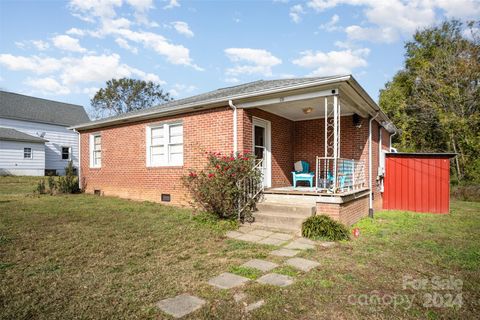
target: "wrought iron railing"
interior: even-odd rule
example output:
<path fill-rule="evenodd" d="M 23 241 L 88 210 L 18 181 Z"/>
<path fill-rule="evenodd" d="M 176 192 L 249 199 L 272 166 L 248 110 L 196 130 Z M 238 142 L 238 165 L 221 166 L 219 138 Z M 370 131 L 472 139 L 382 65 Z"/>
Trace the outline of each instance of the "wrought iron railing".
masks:
<path fill-rule="evenodd" d="M 249 175 L 238 182 L 238 189 L 240 192 L 237 200 L 238 214 L 238 221 L 244 221 L 246 217 L 245 213 L 248 209 L 250 213 L 251 211 L 262 195 L 264 190 L 263 179 L 263 159 L 256 163 L 256 165 L 251 169 L 259 171 L 259 175 Z M 260 175 L 260 179 L 258 178 Z"/>
<path fill-rule="evenodd" d="M 357 190 L 365 188 L 365 162 L 361 160 L 327 157 L 316 157 L 316 182 L 315 187 L 318 192 L 325 192 L 339 193 Z"/>

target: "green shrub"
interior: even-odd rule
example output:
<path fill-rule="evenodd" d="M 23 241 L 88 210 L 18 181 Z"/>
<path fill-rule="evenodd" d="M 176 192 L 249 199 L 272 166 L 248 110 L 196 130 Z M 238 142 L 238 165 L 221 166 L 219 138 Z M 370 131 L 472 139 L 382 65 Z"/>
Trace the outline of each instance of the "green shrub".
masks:
<path fill-rule="evenodd" d="M 467 201 L 474 201 L 479 202 L 480 200 L 480 185 L 478 184 L 462 184 L 458 185 L 455 185 L 451 187 L 451 193 L 452 197 L 458 200 Z"/>
<path fill-rule="evenodd" d="M 312 239 L 324 239 L 333 241 L 342 240 L 349 240 L 349 230 L 342 224 L 338 222 L 333 220 L 329 217 L 325 215 L 317 215 L 309 218 L 302 224 L 302 236 Z"/>
<path fill-rule="evenodd" d="M 75 168 L 73 167 L 73 163 L 74 162 L 70 161 L 65 169 L 65 176 L 63 176 L 59 177 L 58 182 L 58 191 L 62 193 L 78 193 L 80 190 L 78 184 L 79 180 L 75 173 Z"/>
<path fill-rule="evenodd" d="M 45 194 L 46 192 L 45 181 L 44 179 L 40 179 L 36 187 L 35 192 L 39 194 Z"/>
<path fill-rule="evenodd" d="M 187 175 L 183 177 L 184 184 L 191 194 L 194 201 L 192 204 L 199 209 L 216 215 L 220 218 L 233 219 L 237 217 L 238 201 L 239 196 L 244 192 L 242 184 L 238 182 L 247 179 L 253 179 L 252 185 L 258 185 L 261 181 L 261 173 L 257 170 L 253 170 L 255 163 L 255 157 L 249 153 L 223 156 L 219 153 L 213 153 L 211 152 L 206 155 L 208 161 L 206 167 L 200 171 L 192 171 Z M 251 215 L 251 211 L 255 206 L 256 201 L 258 201 L 258 197 L 248 203 L 244 214 L 247 220 Z"/>
<path fill-rule="evenodd" d="M 52 196 L 55 193 L 57 186 L 55 179 L 53 176 L 49 176 L 47 182 L 48 182 L 49 192 Z"/>

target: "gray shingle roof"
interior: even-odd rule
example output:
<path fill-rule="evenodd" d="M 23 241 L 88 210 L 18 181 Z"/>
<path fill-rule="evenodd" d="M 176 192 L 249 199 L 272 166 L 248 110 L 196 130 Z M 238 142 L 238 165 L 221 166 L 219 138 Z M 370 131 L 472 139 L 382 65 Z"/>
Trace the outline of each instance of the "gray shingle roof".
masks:
<path fill-rule="evenodd" d="M 8 128 L 0 127 L 0 140 L 19 141 L 30 142 L 41 143 L 48 142 L 48 140 L 43 139 L 43 138 L 30 135 L 16 130 L 11 128 Z"/>
<path fill-rule="evenodd" d="M 322 77 L 312 77 L 287 79 L 269 80 L 261 80 L 235 86 L 222 88 L 212 91 L 194 96 L 165 103 L 147 109 L 134 111 L 119 115 L 105 118 L 94 121 L 88 123 L 88 125 L 94 125 L 97 123 L 101 123 L 124 119 L 158 112 L 163 112 L 176 110 L 194 104 L 207 103 L 221 99 L 226 101 L 240 95 L 251 94 L 264 91 L 277 89 L 316 82 L 320 80 L 326 80 L 345 77 L 345 75 L 334 75 L 336 76 Z"/>
<path fill-rule="evenodd" d="M 4 91 L 0 91 L 0 117 L 29 121 L 54 124 L 66 126 L 70 126 L 91 121 L 82 106 L 43 99 Z"/>

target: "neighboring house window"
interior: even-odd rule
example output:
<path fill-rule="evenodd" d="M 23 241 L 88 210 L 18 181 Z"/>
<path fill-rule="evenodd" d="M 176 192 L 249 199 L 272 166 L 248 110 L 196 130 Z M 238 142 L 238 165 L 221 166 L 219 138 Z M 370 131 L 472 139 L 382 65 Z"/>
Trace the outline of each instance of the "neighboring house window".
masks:
<path fill-rule="evenodd" d="M 32 159 L 32 149 L 30 148 L 24 148 L 24 159 Z"/>
<path fill-rule="evenodd" d="M 70 154 L 71 148 L 69 147 L 62 147 L 62 160 L 69 160 L 71 159 L 71 155 Z"/>
<path fill-rule="evenodd" d="M 183 125 L 180 123 L 170 123 L 156 126 L 147 127 L 147 166 L 179 166 L 183 165 Z"/>
<path fill-rule="evenodd" d="M 90 136 L 90 166 L 94 168 L 100 168 L 101 166 L 101 160 L 102 156 L 101 151 L 101 135 L 99 134 L 93 134 L 91 135 Z"/>

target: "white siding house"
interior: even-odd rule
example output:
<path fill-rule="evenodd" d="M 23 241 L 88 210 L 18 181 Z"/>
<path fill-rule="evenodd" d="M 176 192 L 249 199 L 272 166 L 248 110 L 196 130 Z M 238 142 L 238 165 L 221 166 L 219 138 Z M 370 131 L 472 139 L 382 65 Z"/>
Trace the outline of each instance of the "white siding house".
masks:
<path fill-rule="evenodd" d="M 75 168 L 79 166 L 78 133 L 67 128 L 73 125 L 88 122 L 89 118 L 81 106 L 31 97 L 8 92 L 0 91 L 0 128 L 10 128 L 33 137 L 39 138 L 45 141 L 34 143 L 30 141 L 13 141 L 0 138 L 1 145 L 0 152 L 0 174 L 35 175 L 43 175 L 47 172 L 62 175 L 68 163 L 71 159 Z M 33 158 L 29 159 L 23 157 L 23 149 L 29 142 L 32 146 Z"/>

